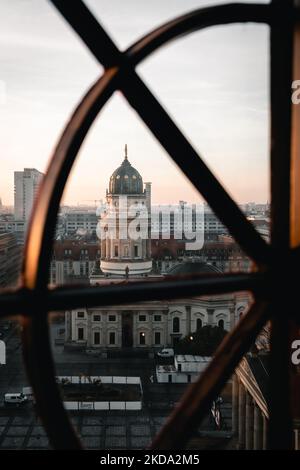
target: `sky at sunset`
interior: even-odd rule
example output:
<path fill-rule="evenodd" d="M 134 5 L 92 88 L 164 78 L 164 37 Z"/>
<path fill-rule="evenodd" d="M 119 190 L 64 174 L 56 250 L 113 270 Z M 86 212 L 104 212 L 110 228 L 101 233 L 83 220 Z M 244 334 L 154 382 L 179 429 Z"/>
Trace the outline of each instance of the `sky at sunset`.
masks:
<path fill-rule="evenodd" d="M 268 46 L 269 32 L 266 26 L 249 24 L 213 28 L 180 39 L 166 46 L 150 57 L 137 68 L 138 72 L 203 158 L 238 202 L 256 201 L 265 203 L 269 197 L 268 153 L 269 149 L 269 92 L 268 77 L 269 55 Z M 44 172 L 51 153 L 70 114 L 82 96 L 102 72 L 102 68 L 51 4 L 45 0 L 1 0 L 0 5 L 0 196 L 4 204 L 13 204 L 13 172 L 30 166 Z M 120 94 L 116 93 L 98 117 L 81 149 L 64 196 L 64 202 L 68 204 L 91 204 L 94 199 L 104 198 L 110 175 L 122 161 L 124 145 L 128 144 L 128 160 L 136 167 L 146 181 L 152 181 L 153 203 L 176 203 L 179 199 L 197 203 L 199 196 Z M 145 33 L 173 17 L 202 6 L 224 3 L 219 1 L 202 0 L 88 0 L 87 4 L 120 48 L 124 49 Z"/>

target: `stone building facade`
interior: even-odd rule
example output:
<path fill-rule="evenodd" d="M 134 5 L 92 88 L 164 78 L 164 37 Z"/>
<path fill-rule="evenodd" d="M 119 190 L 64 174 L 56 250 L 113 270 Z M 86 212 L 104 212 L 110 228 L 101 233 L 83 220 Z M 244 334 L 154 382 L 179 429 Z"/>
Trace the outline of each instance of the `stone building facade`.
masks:
<path fill-rule="evenodd" d="M 205 325 L 217 325 L 227 330 L 233 327 L 248 304 L 249 299 L 247 294 L 240 294 L 184 299 L 174 301 L 146 302 L 117 307 L 79 309 L 65 312 L 65 345 L 81 348 L 109 349 L 124 348 L 158 348 L 175 345 L 177 341 Z M 152 272 L 151 245 L 150 237 L 133 239 L 128 235 L 124 237 L 124 228 L 127 229 L 132 221 L 132 212 L 128 212 L 128 207 L 120 206 L 121 197 L 125 196 L 131 205 L 138 207 L 139 214 L 145 206 L 149 215 L 151 211 L 151 183 L 146 183 L 144 188 L 142 177 L 128 161 L 127 148 L 125 146 L 125 157 L 121 165 L 113 173 L 109 181 L 109 189 L 106 195 L 108 209 L 100 215 L 100 227 L 102 235 L 110 230 L 112 212 L 117 218 L 118 222 L 113 236 L 101 237 L 101 257 L 99 266 L 90 277 L 90 284 L 102 286 L 122 283 L 164 281 L 164 276 Z M 181 262 L 167 274 L 167 279 L 188 275 L 221 273 L 217 267 L 204 262 Z M 122 212 L 126 211 L 126 227 L 122 226 L 124 218 Z M 148 219 L 146 230 L 149 230 L 152 221 Z"/>

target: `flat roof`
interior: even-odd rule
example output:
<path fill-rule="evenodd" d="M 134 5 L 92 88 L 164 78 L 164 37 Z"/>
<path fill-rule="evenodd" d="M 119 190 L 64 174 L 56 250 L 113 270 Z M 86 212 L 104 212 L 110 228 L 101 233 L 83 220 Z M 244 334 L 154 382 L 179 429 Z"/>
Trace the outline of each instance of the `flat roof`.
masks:
<path fill-rule="evenodd" d="M 178 372 L 174 365 L 157 365 L 156 367 L 156 371 L 159 373 L 173 373 Z"/>
<path fill-rule="evenodd" d="M 208 356 L 204 356 L 188 355 L 176 355 L 175 358 L 176 361 L 182 363 L 189 363 L 193 362 L 202 363 L 206 363 L 210 361 L 212 357 Z"/>

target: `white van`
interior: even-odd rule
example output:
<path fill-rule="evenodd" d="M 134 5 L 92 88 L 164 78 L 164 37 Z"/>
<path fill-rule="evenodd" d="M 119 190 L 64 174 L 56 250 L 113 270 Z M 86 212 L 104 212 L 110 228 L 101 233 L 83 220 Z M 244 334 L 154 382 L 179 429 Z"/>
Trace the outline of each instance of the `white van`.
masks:
<path fill-rule="evenodd" d="M 26 403 L 28 400 L 26 396 L 22 393 L 6 393 L 4 397 L 4 404 L 7 405 L 11 404 L 20 405 Z"/>
<path fill-rule="evenodd" d="M 159 353 L 158 351 L 157 356 L 162 357 L 162 358 L 165 357 L 174 357 L 174 349 L 170 348 L 166 348 L 162 349 Z"/>

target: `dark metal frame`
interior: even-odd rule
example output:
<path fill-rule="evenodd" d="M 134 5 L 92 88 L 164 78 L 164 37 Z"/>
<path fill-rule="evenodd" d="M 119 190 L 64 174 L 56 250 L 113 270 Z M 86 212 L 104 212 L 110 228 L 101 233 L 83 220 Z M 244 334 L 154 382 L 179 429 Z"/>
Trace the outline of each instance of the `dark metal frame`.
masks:
<path fill-rule="evenodd" d="M 273 393 L 270 407 L 269 448 L 292 448 L 292 421 L 290 412 L 289 365 L 288 360 L 289 344 L 288 339 L 290 315 L 282 315 L 282 307 L 287 311 L 286 290 L 279 286 L 279 261 L 289 270 L 299 259 L 299 250 L 290 247 L 290 203 L 291 105 L 290 92 L 292 76 L 293 32 L 299 19 L 299 11 L 291 0 L 274 0 L 269 4 L 230 4 L 200 9 L 169 22 L 144 37 L 122 54 L 82 1 L 51 0 L 104 68 L 104 73 L 89 90 L 74 112 L 57 145 L 39 192 L 31 220 L 25 250 L 20 288 L 0 293 L 0 315 L 19 314 L 23 327 L 22 339 L 26 369 L 35 394 L 39 414 L 54 448 L 80 449 L 81 444 L 63 407 L 55 378 L 55 370 L 49 341 L 48 318 L 49 311 L 85 306 L 102 306 L 114 303 L 123 304 L 134 301 L 164 299 L 247 290 L 253 293 L 255 302 L 233 331 L 228 334 L 216 353 L 210 365 L 196 383 L 190 385 L 183 397 L 152 444 L 152 449 L 182 449 L 209 409 L 211 401 L 219 392 L 268 319 L 272 319 L 271 382 Z M 200 192 L 246 253 L 256 264 L 257 272 L 193 278 L 156 283 L 119 286 L 82 288 L 66 287 L 48 290 L 48 280 L 52 246 L 57 214 L 64 187 L 79 149 L 92 123 L 105 104 L 118 88 L 178 166 Z M 271 30 L 271 140 L 272 242 L 270 246 L 262 239 L 137 74 L 135 67 L 152 52 L 177 37 L 211 26 L 239 22 L 254 22 L 268 24 Z M 288 307 L 292 312 L 292 300 Z"/>

